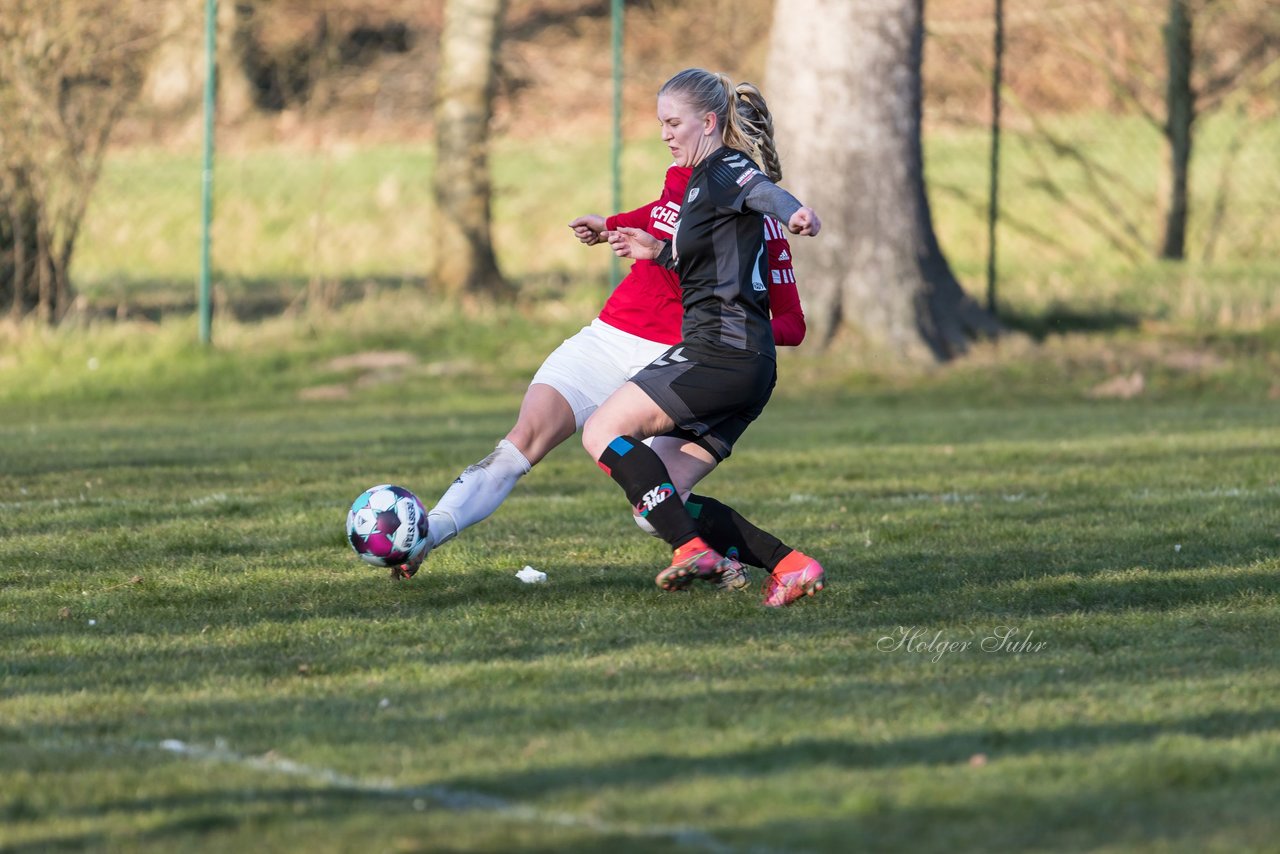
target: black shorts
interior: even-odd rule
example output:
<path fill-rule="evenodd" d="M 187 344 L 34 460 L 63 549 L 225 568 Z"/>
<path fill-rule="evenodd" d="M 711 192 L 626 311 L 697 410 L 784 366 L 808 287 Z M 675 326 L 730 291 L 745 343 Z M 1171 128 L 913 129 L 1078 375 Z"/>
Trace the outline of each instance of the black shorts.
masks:
<path fill-rule="evenodd" d="M 666 434 L 698 443 L 722 462 L 730 455 L 734 444 L 764 409 L 776 382 L 776 362 L 768 356 L 734 348 L 681 344 L 675 346 L 630 378 L 677 424 L 675 429 Z"/>

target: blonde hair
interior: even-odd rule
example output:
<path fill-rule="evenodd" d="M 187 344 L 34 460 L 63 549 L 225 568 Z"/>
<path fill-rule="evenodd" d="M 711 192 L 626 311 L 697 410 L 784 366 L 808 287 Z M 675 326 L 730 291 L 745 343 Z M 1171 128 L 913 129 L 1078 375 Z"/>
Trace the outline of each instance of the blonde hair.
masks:
<path fill-rule="evenodd" d="M 746 82 L 735 86 L 729 76 L 691 67 L 676 74 L 661 87 L 658 94 L 679 96 L 700 113 L 715 113 L 723 144 L 745 152 L 761 163 L 770 179 L 776 182 L 782 177 L 781 165 L 774 142 L 772 116 L 758 87 Z"/>
<path fill-rule="evenodd" d="M 761 91 L 753 84 L 744 81 L 735 88 L 736 100 L 735 110 L 746 135 L 754 144 L 753 149 L 747 149 L 761 165 L 768 176 L 775 184 L 782 179 L 782 167 L 774 139 L 773 119 Z"/>

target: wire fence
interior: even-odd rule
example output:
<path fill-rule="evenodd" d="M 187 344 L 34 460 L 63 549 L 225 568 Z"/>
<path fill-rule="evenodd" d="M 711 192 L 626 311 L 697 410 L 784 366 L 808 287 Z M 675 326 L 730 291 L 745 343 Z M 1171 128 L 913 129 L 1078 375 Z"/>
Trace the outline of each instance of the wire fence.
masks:
<path fill-rule="evenodd" d="M 1141 309 L 1154 298 L 1158 313 L 1220 317 L 1223 311 L 1280 316 L 1272 285 L 1280 271 L 1280 8 L 1271 0 L 1188 0 L 1195 114 L 1187 187 L 1185 262 L 1160 262 L 1176 180 L 1167 130 L 1171 0 L 1043 0 L 937 0 L 927 4 L 924 85 L 926 179 L 940 242 L 965 286 L 980 299 L 994 282 L 1001 307 L 1028 313 L 1081 302 Z M 215 177 L 212 263 L 216 301 L 231 307 L 330 298 L 343 289 L 428 284 L 432 255 L 430 91 L 441 21 L 439 5 L 385 0 L 229 4 L 220 11 L 256 6 L 253 83 L 272 97 L 248 123 L 244 83 L 219 91 L 220 106 L 237 105 L 220 119 Z M 608 258 L 566 239 L 566 217 L 610 206 L 610 4 L 580 0 L 512 0 L 504 43 L 493 148 L 495 244 L 505 272 L 526 284 L 582 277 L 608 284 Z M 199 254 L 199 154 L 189 140 L 120 149 L 109 162 L 86 222 L 77 262 L 78 282 L 100 301 L 127 301 L 175 282 L 196 282 Z M 621 53 L 626 92 L 621 166 L 624 207 L 655 197 L 666 163 L 651 120 L 653 91 L 677 61 L 719 67 L 763 83 L 772 0 L 710 0 L 705 5 L 650 0 L 627 3 Z M 200 9 L 175 28 L 176 58 L 200 56 Z M 991 228 L 993 143 L 998 143 L 998 218 Z M 188 128 L 198 125 L 199 86 L 192 85 Z M 993 131 L 993 95 L 999 92 L 999 130 Z M 233 38 L 223 28 L 223 63 Z"/>
<path fill-rule="evenodd" d="M 1280 221 L 1280 15 L 1274 3 L 1245 0 L 1177 4 L 1166 0 L 1135 0 L 1124 4 L 1075 0 L 1031 4 L 993 0 L 956 0 L 937 4 L 927 23 L 925 104 L 930 190 L 943 242 L 971 286 L 981 280 L 991 243 L 981 227 L 989 212 L 988 186 L 977 180 L 981 149 L 990 151 L 994 80 L 1000 68 L 999 185 L 996 251 L 998 280 L 1007 283 L 1018 297 L 1043 306 L 1048 300 L 1078 298 L 1082 290 L 1111 288 L 1119 280 L 1170 274 L 1160 260 L 1168 242 L 1169 210 L 1177 203 L 1170 86 L 1172 16 L 1181 4 L 1189 26 L 1189 88 L 1194 110 L 1186 187 L 1186 225 L 1181 272 L 1194 271 L 1197 282 L 1254 271 L 1256 295 L 1278 273 Z"/>

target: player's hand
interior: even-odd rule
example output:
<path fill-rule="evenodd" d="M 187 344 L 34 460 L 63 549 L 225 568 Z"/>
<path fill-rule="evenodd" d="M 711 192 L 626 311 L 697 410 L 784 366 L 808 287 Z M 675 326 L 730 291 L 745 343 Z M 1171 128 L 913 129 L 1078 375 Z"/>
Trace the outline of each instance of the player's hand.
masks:
<path fill-rule="evenodd" d="M 808 207 L 800 207 L 791 217 L 788 222 L 788 230 L 795 235 L 816 236 L 821 228 L 821 222 L 815 211 Z"/>
<path fill-rule="evenodd" d="M 594 214 L 589 214 L 577 218 L 570 222 L 569 226 L 574 230 L 575 237 L 584 244 L 590 246 L 602 242 L 605 229 L 605 217 Z"/>
<path fill-rule="evenodd" d="M 658 240 L 643 230 L 629 227 L 621 227 L 613 231 L 605 232 L 605 236 L 615 253 L 619 257 L 641 260 L 651 260 L 656 258 L 662 249 L 662 242 Z"/>

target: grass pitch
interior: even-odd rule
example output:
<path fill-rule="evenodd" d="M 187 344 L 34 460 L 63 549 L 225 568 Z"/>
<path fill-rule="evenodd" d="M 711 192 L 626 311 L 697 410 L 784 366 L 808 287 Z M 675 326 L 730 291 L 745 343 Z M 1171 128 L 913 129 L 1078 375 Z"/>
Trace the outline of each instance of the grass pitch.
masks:
<path fill-rule="evenodd" d="M 571 443 L 546 459 L 495 516 L 438 551 L 412 583 L 393 583 L 357 561 L 342 538 L 346 504 L 368 484 L 395 480 L 430 501 L 505 432 L 536 360 L 576 325 L 548 307 L 502 309 L 483 321 L 385 294 L 334 315 L 219 327 L 220 348 L 195 352 L 189 323 L 9 333 L 0 378 L 0 849 L 158 851 L 850 851 L 1270 851 L 1280 830 L 1280 654 L 1280 538 L 1275 343 L 1267 332 L 1201 338 L 1122 334 L 1003 346 L 926 377 L 852 372 L 835 356 L 787 354 L 778 398 L 705 489 L 824 560 L 829 589 L 785 611 L 763 610 L 756 594 L 664 594 L 651 583 L 665 550 L 633 527 L 619 491 Z M 389 339 L 411 356 L 384 370 L 335 358 L 385 348 Z M 1146 386 L 1133 400 L 1096 397 L 1113 374 L 1138 371 Z M 523 585 L 514 575 L 526 563 L 549 573 L 546 585 Z"/>

